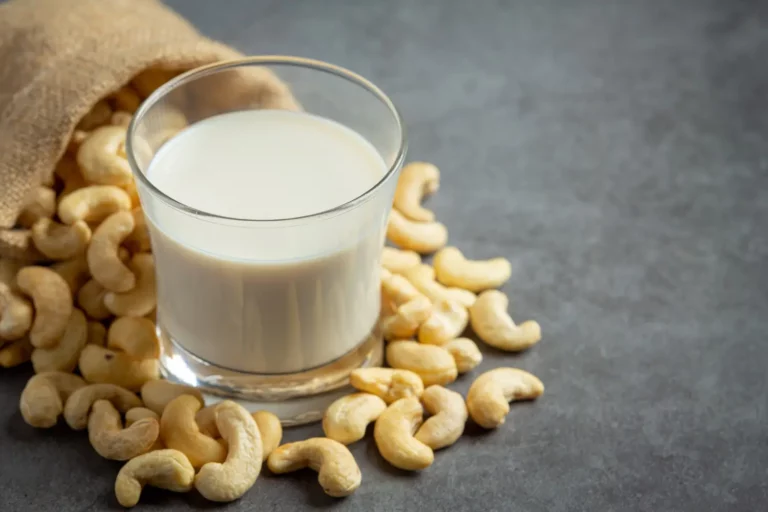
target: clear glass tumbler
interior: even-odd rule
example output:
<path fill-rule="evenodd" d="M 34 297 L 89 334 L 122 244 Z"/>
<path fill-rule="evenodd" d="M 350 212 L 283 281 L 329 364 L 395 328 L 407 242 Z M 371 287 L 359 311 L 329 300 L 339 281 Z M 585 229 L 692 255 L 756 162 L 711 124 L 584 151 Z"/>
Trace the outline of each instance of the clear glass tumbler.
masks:
<path fill-rule="evenodd" d="M 182 74 L 156 90 L 138 110 L 129 128 L 126 150 L 150 232 L 155 261 L 158 299 L 157 324 L 162 346 L 161 366 L 166 378 L 194 385 L 211 394 L 259 402 L 281 402 L 328 392 L 346 384 L 349 373 L 356 368 L 381 364 L 383 343 L 376 327 L 380 303 L 380 255 L 396 182 L 406 152 L 406 139 L 401 117 L 388 97 L 369 81 L 341 67 L 302 58 L 268 56 L 213 64 Z M 387 169 L 381 180 L 361 195 L 325 211 L 297 218 L 267 219 L 230 218 L 195 209 L 166 195 L 146 175 L 156 152 L 180 130 L 211 117 L 237 110 L 293 108 L 341 124 L 365 138 L 382 158 Z M 247 81 L 267 69 L 286 83 L 297 103 L 283 106 L 266 99 L 259 88 L 250 89 Z M 294 409 L 286 423 L 306 421 L 311 412 Z M 232 258 L 233 245 L 249 247 L 248 258 Z"/>

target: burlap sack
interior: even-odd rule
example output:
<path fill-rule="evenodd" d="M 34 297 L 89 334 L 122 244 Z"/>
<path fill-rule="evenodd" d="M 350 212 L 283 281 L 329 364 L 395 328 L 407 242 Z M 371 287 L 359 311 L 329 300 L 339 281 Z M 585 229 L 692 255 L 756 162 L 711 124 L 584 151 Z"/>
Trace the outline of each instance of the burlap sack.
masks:
<path fill-rule="evenodd" d="M 175 70 L 185 70 L 216 61 L 241 57 L 235 50 L 202 36 L 187 22 L 155 0 L 14 0 L 0 5 L 0 256 L 22 259 L 35 259 L 27 230 L 12 229 L 25 197 L 53 172 L 56 162 L 61 158 L 76 124 L 98 100 L 113 92 L 144 70 L 157 67 Z M 264 88 L 263 96 L 279 98 L 291 94 L 274 75 L 268 73 L 252 86 Z"/>

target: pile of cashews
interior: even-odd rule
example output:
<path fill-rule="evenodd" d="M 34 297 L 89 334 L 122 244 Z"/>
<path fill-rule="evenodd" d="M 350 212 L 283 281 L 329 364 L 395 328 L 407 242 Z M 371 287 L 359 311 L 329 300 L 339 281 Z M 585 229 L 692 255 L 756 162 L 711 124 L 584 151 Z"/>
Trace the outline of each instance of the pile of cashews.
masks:
<path fill-rule="evenodd" d="M 29 229 L 30 238 L 42 258 L 34 265 L 0 258 L 0 367 L 12 367 L 31 361 L 34 372 L 19 398 L 22 418 L 34 428 L 52 428 L 62 418 L 73 430 L 86 430 L 93 449 L 104 458 L 126 462 L 115 480 L 115 494 L 121 506 L 135 507 L 145 484 L 181 493 L 195 489 L 208 500 L 226 502 L 238 499 L 253 486 L 265 461 L 271 473 L 280 474 L 308 467 L 318 472 L 318 482 L 330 497 L 350 496 L 361 485 L 361 472 L 347 445 L 363 439 L 369 424 L 374 423 L 373 439 L 382 457 L 398 469 L 423 470 L 434 462 L 434 451 L 456 443 L 469 417 L 488 430 L 503 425 L 511 401 L 536 399 L 545 389 L 539 378 L 521 369 L 501 367 L 479 375 L 465 397 L 445 387 L 480 364 L 483 355 L 474 340 L 463 336 L 469 325 L 481 341 L 499 350 L 516 352 L 530 348 L 542 338 L 538 322 L 515 323 L 507 312 L 509 298 L 497 289 L 510 278 L 511 264 L 504 257 L 472 262 L 455 247 L 447 247 L 448 231 L 421 202 L 439 188 L 440 172 L 432 163 L 415 162 L 405 166 L 399 179 L 387 228 L 387 239 L 400 248 L 384 247 L 381 257 L 381 312 L 379 329 L 386 341 L 386 368 L 360 368 L 351 374 L 350 383 L 356 392 L 336 400 L 325 412 L 322 423 L 325 436 L 282 445 L 281 421 L 269 411 L 248 412 L 239 404 L 226 400 L 207 407 L 199 390 L 159 378 L 160 346 L 155 327 L 155 272 L 148 231 L 125 152 L 126 127 L 142 100 L 173 75 L 165 71 L 150 70 L 98 103 L 80 121 L 52 178 L 31 193 L 17 220 L 18 227 Z M 434 253 L 433 266 L 423 263 L 421 256 Z M 187 123 L 180 116 L 177 131 Z"/>

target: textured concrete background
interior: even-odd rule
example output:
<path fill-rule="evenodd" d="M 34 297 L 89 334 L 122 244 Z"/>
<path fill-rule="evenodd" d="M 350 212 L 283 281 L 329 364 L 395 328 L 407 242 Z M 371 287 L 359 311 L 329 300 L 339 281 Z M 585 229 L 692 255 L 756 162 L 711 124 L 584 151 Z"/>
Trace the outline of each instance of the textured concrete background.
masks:
<path fill-rule="evenodd" d="M 382 511 L 758 511 L 768 503 L 768 385 L 766 332 L 768 328 L 768 66 L 768 3 L 757 0 L 659 0 L 413 1 L 233 1 L 177 0 L 170 2 L 205 33 L 253 54 L 282 53 L 325 59 L 357 71 L 379 84 L 403 110 L 410 130 L 411 158 L 437 162 L 443 173 L 443 189 L 430 203 L 450 229 L 452 242 L 476 258 L 505 254 L 514 264 L 514 277 L 506 288 L 515 319 L 536 318 L 542 325 L 545 339 L 522 357 L 487 351 L 484 368 L 511 364 L 537 373 L 548 388 L 538 403 L 514 406 L 507 425 L 489 434 L 472 427 L 456 446 L 438 453 L 434 466 L 419 474 L 405 474 L 383 463 L 370 439 L 352 446 L 365 478 L 354 497 L 338 501 L 324 496 L 311 471 L 276 478 L 265 474 L 241 501 L 222 508 L 227 511 L 320 509 Z M 30 370 L 3 371 L 0 394 L 0 490 L 3 510 L 79 511 L 117 508 L 111 487 L 120 464 L 102 460 L 89 446 L 86 435 L 62 428 L 38 432 L 23 424 L 16 402 Z M 142 511 L 216 508 L 197 495 L 147 491 Z M 318 425 L 289 431 L 289 441 L 320 433 Z M 471 375 L 453 387 L 465 393 Z"/>

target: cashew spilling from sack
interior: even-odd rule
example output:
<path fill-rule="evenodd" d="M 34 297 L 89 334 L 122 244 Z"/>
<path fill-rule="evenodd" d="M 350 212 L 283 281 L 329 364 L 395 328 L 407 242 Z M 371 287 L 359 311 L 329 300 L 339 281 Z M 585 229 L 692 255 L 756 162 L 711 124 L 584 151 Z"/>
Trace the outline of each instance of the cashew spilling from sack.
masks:
<path fill-rule="evenodd" d="M 274 414 L 265 410 L 259 410 L 251 414 L 256 423 L 261 435 L 263 460 L 266 460 L 270 453 L 279 446 L 282 439 L 282 426 L 279 418 Z M 198 411 L 195 416 L 196 423 L 202 433 L 215 439 L 221 438 L 216 422 L 216 408 L 218 404 L 214 404 Z"/>
<path fill-rule="evenodd" d="M 32 325 L 34 311 L 31 303 L 20 295 L 12 291 L 11 287 L 0 281 L 0 341 L 11 341 L 18 340 L 27 335 Z"/>
<path fill-rule="evenodd" d="M 418 338 L 421 343 L 439 345 L 443 345 L 449 341 L 459 337 L 464 331 L 469 321 L 469 314 L 466 307 L 452 300 L 441 300 L 434 304 L 431 314 L 427 320 L 423 322 L 419 328 L 418 334 Z"/>
<path fill-rule="evenodd" d="M 386 350 L 386 361 L 393 368 L 409 370 L 417 374 L 426 386 L 437 384 L 445 385 L 456 380 L 458 373 L 455 361 L 449 352 L 439 346 L 423 344 L 412 341 L 398 341 L 388 344 Z"/>
<path fill-rule="evenodd" d="M 131 170 L 125 155 L 126 131 L 124 127 L 107 125 L 96 128 L 83 141 L 77 151 L 77 160 L 84 178 L 89 182 L 101 185 L 124 185 L 130 182 L 133 178 Z M 110 113 L 104 122 L 109 122 Z"/>
<path fill-rule="evenodd" d="M 469 310 L 472 328 L 481 340 L 497 349 L 516 352 L 528 349 L 541 340 L 541 330 L 539 325 L 536 321 L 528 320 L 517 326 L 507 312 L 509 300 L 505 294 L 497 290 L 489 290 L 481 293 L 476 302 Z"/>
<path fill-rule="evenodd" d="M 100 222 L 110 215 L 118 211 L 126 211 L 131 209 L 131 200 L 129 195 L 119 187 L 108 185 L 93 185 L 75 190 L 59 200 L 58 215 L 61 221 L 66 224 L 72 224 L 79 220 L 96 223 Z"/>
<path fill-rule="evenodd" d="M 77 366 L 80 354 L 87 342 L 87 322 L 83 312 L 75 308 L 70 316 L 67 326 L 57 345 L 52 348 L 36 348 L 31 355 L 31 359 L 34 370 L 37 373 L 53 371 L 72 372 Z"/>
<path fill-rule="evenodd" d="M 481 363 L 483 358 L 482 354 L 474 341 L 468 338 L 457 338 L 441 346 L 452 355 L 456 364 L 459 375 L 470 371 L 476 367 Z"/>
<path fill-rule="evenodd" d="M 489 289 L 498 288 L 508 281 L 511 275 L 511 264 L 506 258 L 500 257 L 482 261 L 467 260 L 457 247 L 447 247 L 442 249 L 435 255 L 433 263 L 437 280 L 447 286 L 454 286 L 474 292 L 479 292 Z"/>
<path fill-rule="evenodd" d="M 29 361 L 33 350 L 33 347 L 27 338 L 21 338 L 23 339 L 16 340 L 4 345 L 0 344 L 0 367 L 7 368 L 14 367 Z"/>
<path fill-rule="evenodd" d="M 132 459 L 123 466 L 119 472 L 115 484 L 115 491 L 116 497 L 121 506 L 132 507 L 138 503 L 143 487 L 147 485 L 176 492 L 187 492 L 192 489 L 195 475 L 194 469 L 185 455 L 179 451 L 171 449 L 165 449 L 146 453 Z"/>
<path fill-rule="evenodd" d="M 187 456 L 194 467 L 198 468 L 209 462 L 223 462 L 227 455 L 227 445 L 225 441 L 214 439 L 201 433 L 195 419 L 195 413 L 201 408 L 201 404 L 197 397 L 185 394 L 177 397 L 167 404 L 162 414 L 160 424 L 160 436 L 166 447 L 179 450 Z"/>
<path fill-rule="evenodd" d="M 418 374 L 408 370 L 385 368 L 361 368 L 353 371 L 350 375 L 350 385 L 360 391 L 373 394 L 382 398 L 388 405 L 402 398 L 411 397 L 420 397 L 424 390 L 424 385 Z"/>
<path fill-rule="evenodd" d="M 35 317 L 29 333 L 30 341 L 35 348 L 49 348 L 56 345 L 66 329 L 73 307 L 71 292 L 63 278 L 49 268 L 37 266 L 30 266 L 22 268 L 18 273 L 16 280 L 20 290 L 33 300 L 35 311 Z"/>
<path fill-rule="evenodd" d="M 117 316 L 144 316 L 150 313 L 155 309 L 157 302 L 156 289 L 155 268 L 153 256 L 147 252 L 134 255 L 129 265 L 130 270 L 137 276 L 136 285 L 132 290 L 123 293 L 109 292 L 104 296 L 104 302 L 108 310 Z"/>
<path fill-rule="evenodd" d="M 190 395 L 199 401 L 200 407 L 204 407 L 204 399 L 201 393 L 198 389 L 185 385 L 159 379 L 147 381 L 141 388 L 141 396 L 145 406 L 159 415 L 162 415 L 165 408 L 172 400 L 182 395 Z"/>
<path fill-rule="evenodd" d="M 84 253 L 91 238 L 91 229 L 85 221 L 77 221 L 70 225 L 64 225 L 47 218 L 42 218 L 33 224 L 31 231 L 32 240 L 36 248 L 46 257 L 53 260 L 64 260 L 72 258 Z"/>
<path fill-rule="evenodd" d="M 81 287 L 77 294 L 77 302 L 89 318 L 97 320 L 105 320 L 113 315 L 106 307 L 104 300 L 107 290 L 100 285 L 97 281 L 90 279 Z"/>
<path fill-rule="evenodd" d="M 56 212 L 56 192 L 49 187 L 40 186 L 33 189 L 26 198 L 23 205 L 20 213 L 16 221 L 19 226 L 29 229 L 41 218 L 51 218 Z"/>
<path fill-rule="evenodd" d="M 64 417 L 68 425 L 74 430 L 82 430 L 87 427 L 88 419 L 93 404 L 98 400 L 108 400 L 121 412 L 125 412 L 132 408 L 141 406 L 141 400 L 133 393 L 121 387 L 111 384 L 90 384 L 76 390 L 67 398 L 64 409 Z"/>
<path fill-rule="evenodd" d="M 159 378 L 159 364 L 157 359 L 136 359 L 125 353 L 116 351 L 96 345 L 86 345 L 81 352 L 79 360 L 79 370 L 88 383 L 106 383 L 115 384 L 131 391 L 139 391 L 146 382 Z"/>
<path fill-rule="evenodd" d="M 431 416 L 424 423 L 415 434 L 415 438 L 435 450 L 449 446 L 455 443 L 463 432 L 468 416 L 467 408 L 463 396 L 456 392 L 440 386 L 434 385 L 426 389 L 421 398 L 424 407 Z"/>
<path fill-rule="evenodd" d="M 91 278 L 85 254 L 85 252 L 71 259 L 55 263 L 49 268 L 61 276 L 68 285 L 73 296 L 76 296 L 79 291 Z"/>
<path fill-rule="evenodd" d="M 286 444 L 277 448 L 268 458 L 268 467 L 274 474 L 281 474 L 294 471 L 308 467 L 318 472 L 318 481 L 326 494 L 333 497 L 343 497 L 351 495 L 361 484 L 362 476 L 359 468 L 353 456 L 347 447 L 335 440 L 326 438 L 312 438 L 301 441 Z"/>
<path fill-rule="evenodd" d="M 50 428 L 56 425 L 58 418 L 64 410 L 64 404 L 70 395 L 87 384 L 83 379 L 70 373 L 60 372 L 43 372 L 30 378 L 21 394 L 20 403 L 20 412 L 25 422 L 33 427 L 42 428 Z"/>
<path fill-rule="evenodd" d="M 402 250 L 385 246 L 382 250 L 381 263 L 382 267 L 393 273 L 401 273 L 410 268 L 419 265 L 421 262 L 421 257 L 417 252 L 408 250 Z"/>
<path fill-rule="evenodd" d="M 87 251 L 87 259 L 90 272 L 94 279 L 106 289 L 115 292 L 126 292 L 133 289 L 136 284 L 136 277 L 120 259 L 118 250 L 122 242 L 130 235 L 134 228 L 134 219 L 132 213 L 125 211 L 121 211 L 112 214 L 97 227 Z"/>
<path fill-rule="evenodd" d="M 397 468 L 412 471 L 424 469 L 432 464 L 434 460 L 434 454 L 431 448 L 414 437 L 414 434 L 423 421 L 423 408 L 417 397 L 410 397 L 401 399 L 391 404 L 379 417 L 376 421 L 374 429 L 374 438 L 379 451 L 383 458 Z"/>
<path fill-rule="evenodd" d="M 435 281 L 435 272 L 433 268 L 428 265 L 422 264 L 405 271 L 404 276 L 423 294 L 432 300 L 433 303 L 443 300 L 452 300 L 466 307 L 470 307 L 475 302 L 476 298 L 475 294 L 467 290 L 459 288 L 452 288 L 446 287 Z"/>
<path fill-rule="evenodd" d="M 353 443 L 363 438 L 368 424 L 376 420 L 383 411 L 387 408 L 387 404 L 378 396 L 367 393 L 355 393 L 339 398 L 326 409 L 323 418 L 322 425 L 325 436 L 346 445 Z"/>
<path fill-rule="evenodd" d="M 108 332 L 107 343 L 107 347 L 113 349 L 122 351 L 134 358 L 139 359 L 151 359 L 160 357 L 160 346 L 157 337 L 154 322 L 144 317 L 120 317 L 112 322 Z"/>
<path fill-rule="evenodd" d="M 422 207 L 421 202 L 424 196 L 432 194 L 438 190 L 440 183 L 440 172 L 435 165 L 425 162 L 412 162 L 404 167 L 398 180 L 394 198 L 394 207 L 408 219 L 419 222 L 432 222 L 435 218 L 434 212 Z"/>
<path fill-rule="evenodd" d="M 503 424 L 510 409 L 509 402 L 520 400 L 532 400 L 544 393 L 544 386 L 538 378 L 528 372 L 513 368 L 497 368 L 481 374 L 472 384 L 469 390 L 466 401 L 469 413 L 474 421 L 482 427 L 489 429 L 495 428 Z"/>
<path fill-rule="evenodd" d="M 127 428 L 123 428 L 120 414 L 114 406 L 107 400 L 100 399 L 95 401 L 88 419 L 88 428 L 89 440 L 92 446 L 98 454 L 105 458 L 115 460 L 128 460 L 149 451 L 158 438 L 159 432 L 159 422 L 153 418 L 145 418 L 137 421 Z"/>
<path fill-rule="evenodd" d="M 393 209 L 390 214 L 387 226 L 387 238 L 402 249 L 414 251 L 421 254 L 428 254 L 436 251 L 446 245 L 448 238 L 447 228 L 442 223 L 436 222 L 415 222 L 407 219 L 398 211 Z"/>
<path fill-rule="evenodd" d="M 432 312 L 432 305 L 429 299 L 420 295 L 408 302 L 397 308 L 395 314 L 381 320 L 380 325 L 384 338 L 388 340 L 408 338 L 415 336 L 421 324 L 429 318 Z"/>

